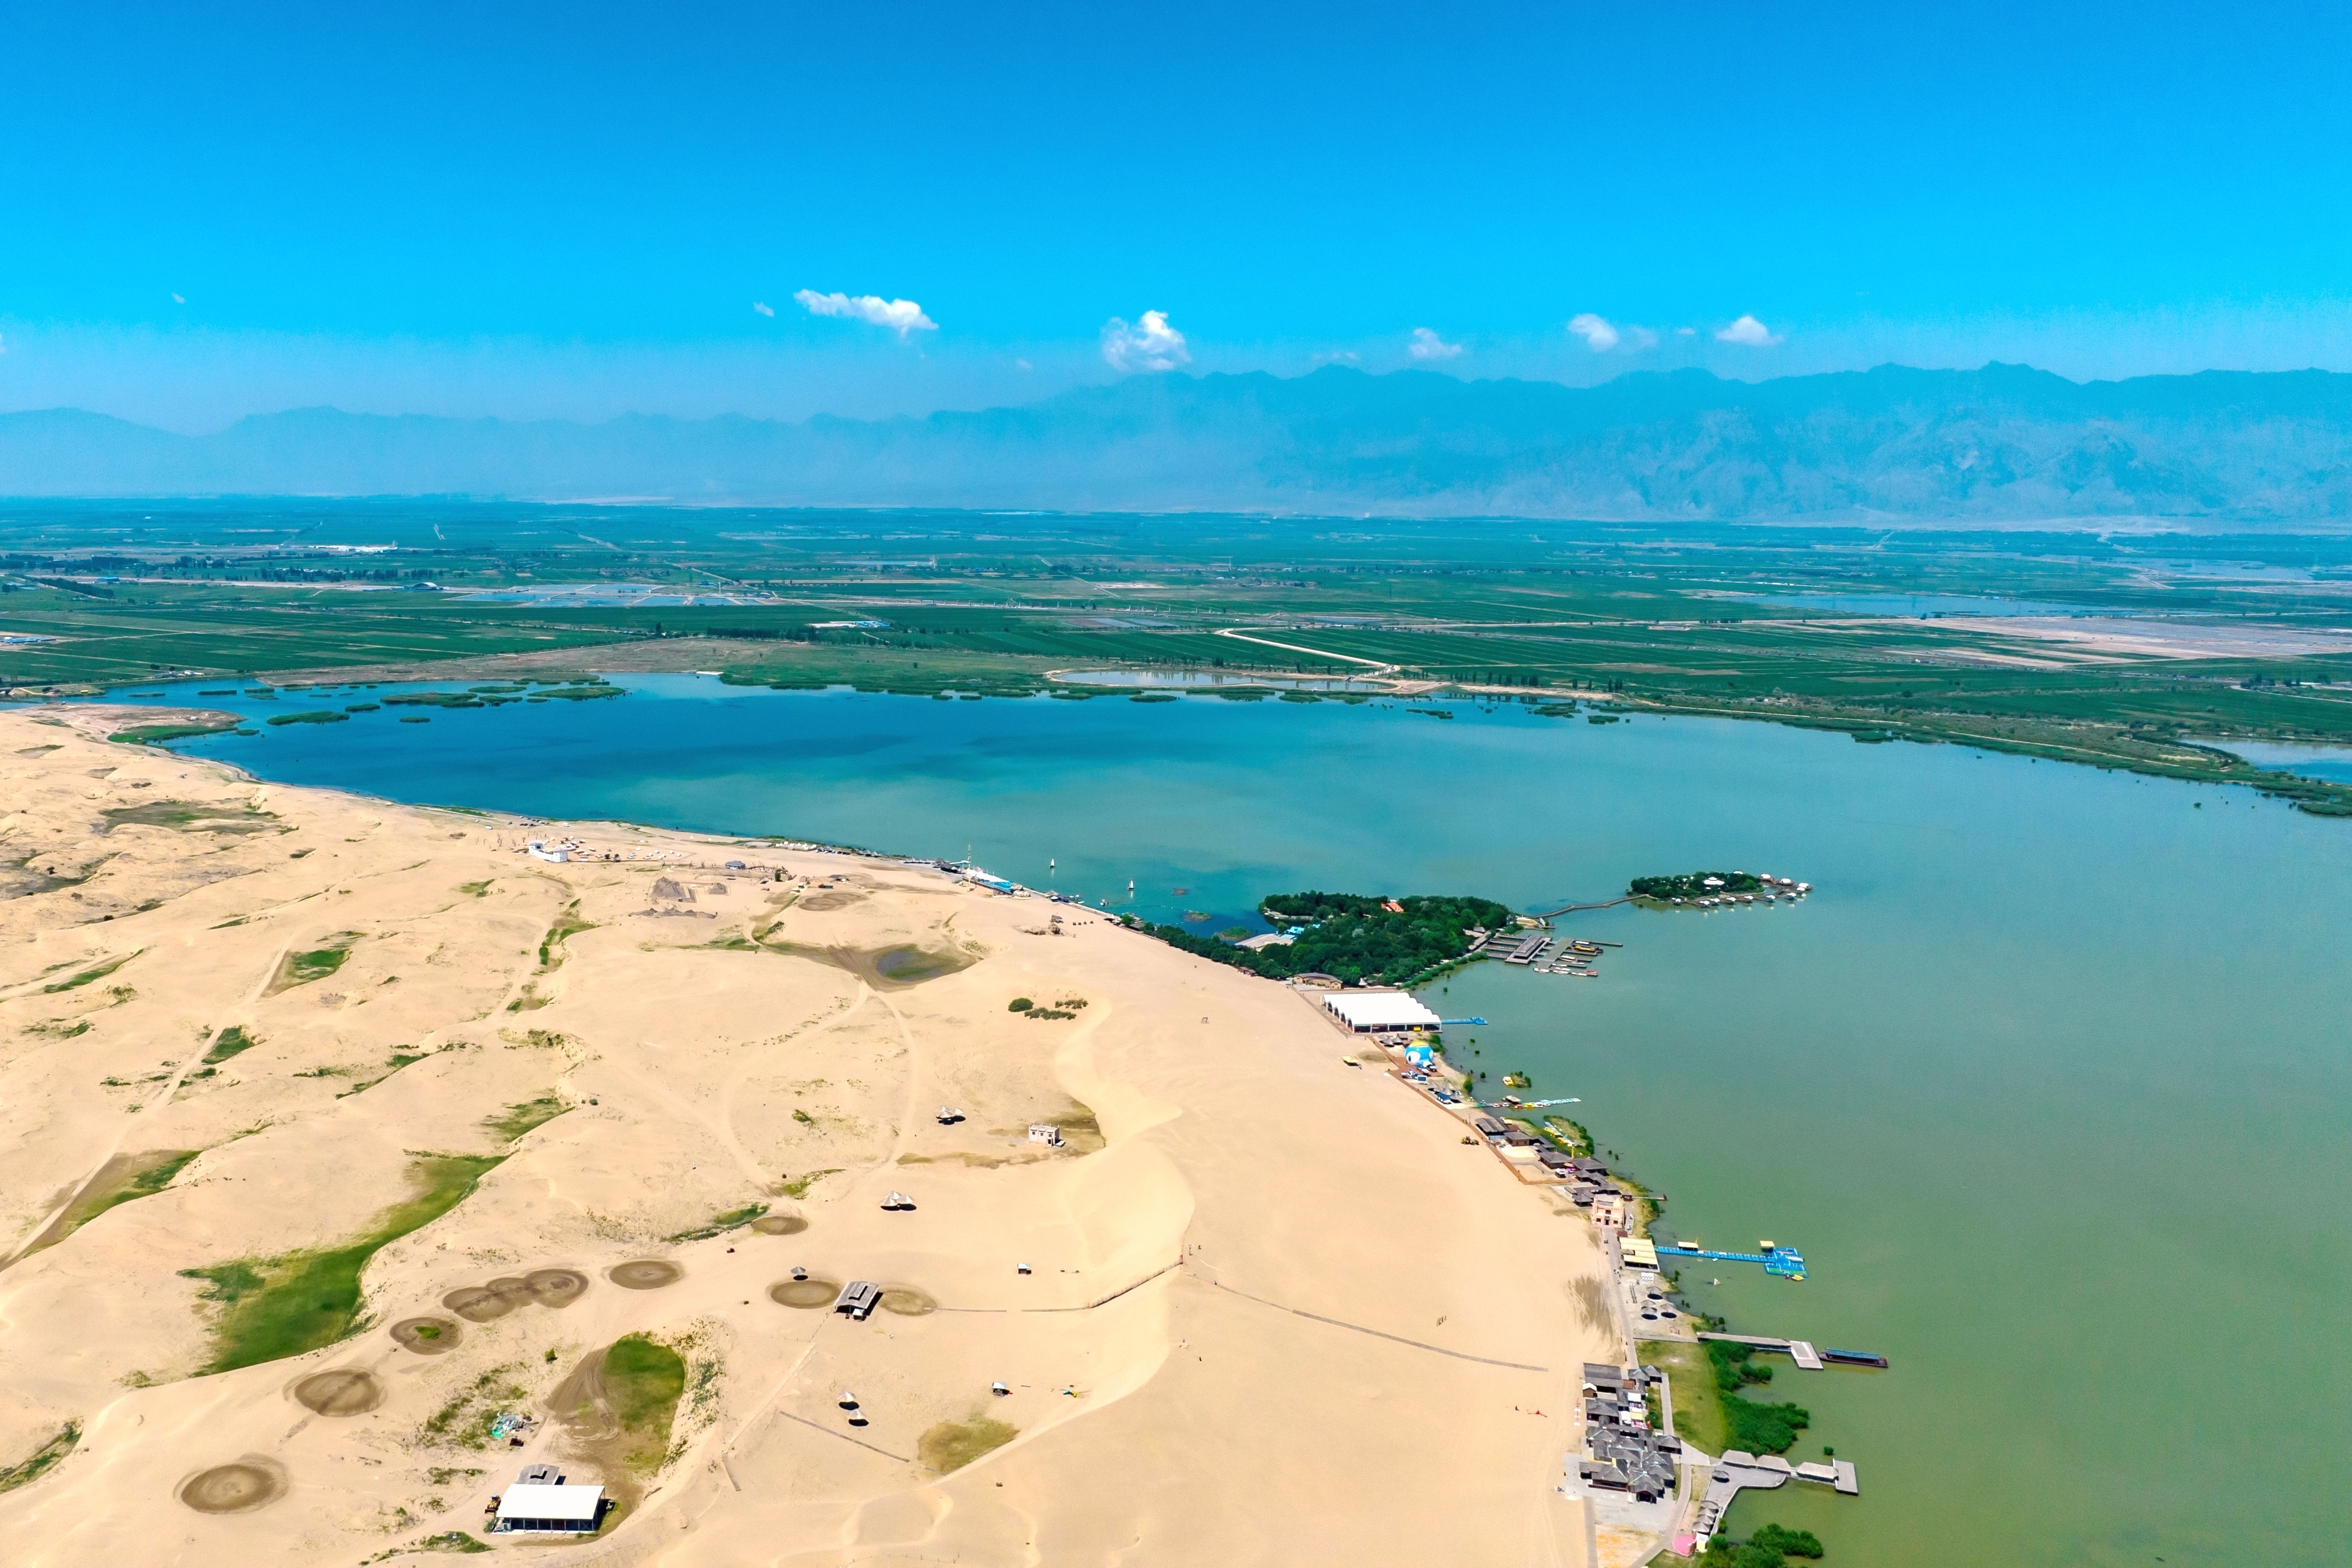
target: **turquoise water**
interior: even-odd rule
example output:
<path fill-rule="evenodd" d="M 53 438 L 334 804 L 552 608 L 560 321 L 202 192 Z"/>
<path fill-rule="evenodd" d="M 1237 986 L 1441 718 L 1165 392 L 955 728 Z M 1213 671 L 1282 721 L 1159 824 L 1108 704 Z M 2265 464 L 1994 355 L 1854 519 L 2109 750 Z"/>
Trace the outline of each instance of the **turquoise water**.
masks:
<path fill-rule="evenodd" d="M 2260 767 L 2340 784 L 2352 784 L 2352 746 L 2227 740 L 2202 742 L 2231 752 Z"/>
<path fill-rule="evenodd" d="M 1434 989 L 1443 1015 L 1489 1019 L 1454 1044 L 1476 1067 L 1527 1069 L 1668 1201 L 1669 1233 L 1738 1249 L 1766 1237 L 1803 1248 L 1812 1277 L 1790 1285 L 1738 1264 L 1686 1269 L 1692 1301 L 1746 1329 L 1887 1354 L 1888 1373 L 1778 1372 L 1775 1392 L 1814 1412 L 1801 1458 L 1829 1444 L 1861 1468 L 1860 1500 L 1799 1488 L 1741 1501 L 1736 1529 L 1770 1518 L 1819 1530 L 1835 1567 L 2337 1562 L 2342 1554 L 2339 1458 L 2352 1448 L 2352 1161 L 2345 897 L 2352 828 L 2226 791 L 1940 747 L 1879 745 L 1772 726 L 1642 716 L 1607 727 L 1454 702 L 1449 721 L 1393 704 L 969 700 L 746 690 L 679 676 L 630 679 L 621 700 L 433 712 L 431 724 L 398 725 L 394 711 L 186 744 L 269 777 L 433 802 L 825 839 L 975 859 L 1000 874 L 1070 891 L 1169 920 L 1188 908 L 1232 924 L 1265 893 L 1303 888 L 1477 892 L 1533 910 L 1616 893 L 1633 874 L 1713 867 L 1769 871 L 1817 884 L 1804 905 L 1707 915 L 1612 910 L 1564 918 L 1563 929 L 1622 942 L 1592 982 L 1480 966 Z M 207 699 L 257 717 L 364 698 Z"/>

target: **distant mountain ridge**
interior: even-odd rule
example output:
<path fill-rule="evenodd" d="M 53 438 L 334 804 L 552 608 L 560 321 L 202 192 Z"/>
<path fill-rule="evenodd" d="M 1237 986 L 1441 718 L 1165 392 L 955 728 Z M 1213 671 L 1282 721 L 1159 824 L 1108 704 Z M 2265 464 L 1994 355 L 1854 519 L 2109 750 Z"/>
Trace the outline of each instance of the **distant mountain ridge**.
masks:
<path fill-rule="evenodd" d="M 1992 363 L 1974 372 L 1882 368 L 1740 384 L 1697 370 L 1629 374 L 1591 389 L 1518 380 L 1464 381 L 1425 371 L 1139 376 L 1022 405 L 868 422 L 821 416 L 797 425 L 730 415 L 698 421 L 635 414 L 600 424 L 356 415 L 322 407 L 250 416 L 216 434 L 190 437 L 75 409 L 0 414 L 0 496 L 432 495 L 565 500 L 623 496 L 692 502 L 1526 516 L 1643 521 L 1901 518 L 2003 521 L 2108 516 L 2173 516 L 2250 521 L 2352 522 L 2352 374 L 2217 372 L 2081 384 L 2028 367 Z"/>

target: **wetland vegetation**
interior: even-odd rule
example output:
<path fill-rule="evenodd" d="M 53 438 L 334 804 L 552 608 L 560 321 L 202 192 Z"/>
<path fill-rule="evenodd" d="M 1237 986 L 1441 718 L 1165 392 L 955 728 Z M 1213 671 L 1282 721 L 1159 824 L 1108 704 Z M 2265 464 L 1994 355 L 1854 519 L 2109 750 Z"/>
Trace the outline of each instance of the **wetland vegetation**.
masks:
<path fill-rule="evenodd" d="M 89 693 L 177 674 L 219 679 L 274 672 L 264 701 L 324 686 L 444 677 L 473 687 L 374 700 L 429 710 L 620 696 L 583 668 L 713 668 L 737 683 L 945 695 L 1133 695 L 1186 674 L 1271 681 L 1387 674 L 1486 701 L 1523 700 L 1562 716 L 1597 698 L 1602 721 L 1643 710 L 1713 714 L 1840 730 L 1868 741 L 1948 742 L 2184 779 L 2246 784 L 2321 813 L 2352 812 L 2352 787 L 2255 767 L 2209 743 L 2213 737 L 2352 742 L 2352 652 L 2337 636 L 2352 540 L 2323 535 L 2096 533 L 1455 521 L 1355 522 L 1219 516 L 892 514 L 890 561 L 873 556 L 873 514 L 412 501 L 390 504 L 436 540 L 355 561 L 336 547 L 382 539 L 385 504 L 257 502 L 36 505 L 0 521 L 1 631 L 50 639 L 0 651 L 0 687 L 22 695 Z M 2149 634 L 2137 642 L 2060 641 L 2015 616 L 2016 606 Z M 1051 670 L 1134 670 L 1134 686 L 1056 687 Z M 382 591 L 430 581 L 440 592 Z"/>

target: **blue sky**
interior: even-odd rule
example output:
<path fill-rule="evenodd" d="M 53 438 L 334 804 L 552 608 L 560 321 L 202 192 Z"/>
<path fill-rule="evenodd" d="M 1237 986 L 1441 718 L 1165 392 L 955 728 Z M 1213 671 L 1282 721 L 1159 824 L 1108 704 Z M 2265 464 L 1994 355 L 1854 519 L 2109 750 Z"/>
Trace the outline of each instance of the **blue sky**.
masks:
<path fill-rule="evenodd" d="M 0 408 L 71 403 L 192 428 L 289 404 L 488 414 L 898 412 L 1027 398 L 1159 364 L 1297 373 L 1327 360 L 1589 382 L 1640 367 L 1696 363 L 1745 377 L 1868 364 L 2023 359 L 2076 374 L 2352 362 L 2352 11 L 2342 5 L 0 5 L 9 48 L 0 142 Z M 794 301 L 844 293 L 834 315 Z"/>

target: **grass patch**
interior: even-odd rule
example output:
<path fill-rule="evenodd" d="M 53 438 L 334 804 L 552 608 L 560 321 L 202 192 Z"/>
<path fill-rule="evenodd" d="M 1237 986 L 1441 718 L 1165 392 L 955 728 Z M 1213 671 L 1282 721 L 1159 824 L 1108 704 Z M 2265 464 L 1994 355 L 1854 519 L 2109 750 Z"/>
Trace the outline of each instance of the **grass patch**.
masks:
<path fill-rule="evenodd" d="M 351 1089 L 339 1092 L 335 1098 L 341 1099 L 362 1093 L 394 1076 L 408 1066 L 424 1059 L 431 1053 L 424 1052 L 394 1052 L 389 1058 L 384 1070 L 373 1077 L 355 1081 Z"/>
<path fill-rule="evenodd" d="M 461 894 L 477 898 L 486 897 L 493 884 L 492 880 L 487 879 L 479 881 L 460 884 L 458 890 Z"/>
<path fill-rule="evenodd" d="M 462 1531 L 451 1531 L 426 1537 L 416 1542 L 411 1550 L 416 1551 L 466 1553 L 489 1552 L 492 1547 Z"/>
<path fill-rule="evenodd" d="M 1639 1347 L 1641 1363 L 1660 1367 L 1667 1373 L 1673 1394 L 1675 1435 L 1708 1455 L 1719 1455 L 1730 1447 L 1715 1368 L 1701 1345 L 1696 1342 L 1644 1342 Z"/>
<path fill-rule="evenodd" d="M 529 1389 L 509 1375 L 520 1369 L 510 1363 L 490 1368 L 456 1394 L 422 1425 L 419 1439 L 427 1446 L 481 1450 L 491 1443 L 489 1426 L 501 1410 L 529 1399 Z M 480 1475 L 478 1470 L 461 1472 L 451 1468 L 446 1474 Z M 446 1484 L 435 1470 L 435 1486 Z"/>
<path fill-rule="evenodd" d="M 627 1438 L 621 1458 L 631 1468 L 647 1475 L 659 1468 L 666 1454 L 677 1408 L 686 1388 L 686 1364 L 676 1350 L 643 1334 L 630 1334 L 614 1342 L 604 1354 L 602 1377 L 605 1398 Z"/>
<path fill-rule="evenodd" d="M 327 724 L 348 721 L 348 714 L 341 710 L 319 710 L 270 716 L 266 721 L 270 727 L 297 724 Z"/>
<path fill-rule="evenodd" d="M 429 1155 L 415 1160 L 410 1173 L 417 1189 L 410 1197 L 381 1213 L 367 1232 L 338 1247 L 232 1261 L 181 1273 L 208 1282 L 199 1298 L 220 1307 L 213 1326 L 214 1352 L 201 1372 L 217 1373 L 307 1352 L 347 1337 L 357 1328 L 362 1302 L 360 1274 L 377 1250 L 428 1224 L 463 1201 L 504 1156 Z"/>
<path fill-rule="evenodd" d="M 233 1026 L 222 1030 L 203 1059 L 204 1065 L 216 1066 L 259 1044 L 242 1026 Z"/>
<path fill-rule="evenodd" d="M 54 994 L 79 988 L 109 975 L 141 954 L 142 949 L 105 962 L 42 988 L 43 994 Z"/>
<path fill-rule="evenodd" d="M 803 1197 L 814 1184 L 826 1176 L 838 1173 L 838 1168 L 814 1171 L 782 1184 L 782 1194 L 797 1199 Z"/>
<path fill-rule="evenodd" d="M 530 1131 L 572 1109 L 557 1096 L 550 1093 L 527 1101 L 509 1105 L 503 1115 L 485 1119 L 483 1124 L 507 1143 L 518 1142 Z"/>
<path fill-rule="evenodd" d="M 549 973 L 561 966 L 565 957 L 562 946 L 569 937 L 595 928 L 594 924 L 580 917 L 578 900 L 572 900 L 557 918 L 541 942 L 538 952 L 541 973 Z"/>
<path fill-rule="evenodd" d="M 106 825 L 105 833 L 124 826 L 162 826 L 180 831 L 246 834 L 273 830 L 278 819 L 275 814 L 260 811 L 247 805 L 226 805 L 166 800 L 107 809 L 99 814 Z"/>
<path fill-rule="evenodd" d="M 0 1468 L 0 1494 L 11 1491 L 30 1484 L 68 1457 L 78 1445 L 82 1431 L 77 1422 L 69 1421 L 19 1463 Z"/>
<path fill-rule="evenodd" d="M 882 950 L 874 955 L 873 967 L 883 979 L 900 984 L 909 985 L 961 971 L 974 961 L 970 955 L 957 951 L 930 951 L 908 944 Z"/>
<path fill-rule="evenodd" d="M 214 724 L 170 723 L 138 725 L 110 735 L 110 740 L 116 742 L 133 744 L 152 744 L 216 733 L 236 728 L 236 721 Z"/>
<path fill-rule="evenodd" d="M 667 1239 L 673 1243 L 706 1240 L 740 1227 L 763 1215 L 770 1206 L 762 1202 L 715 1215 L 707 1225 L 669 1236 Z"/>
<path fill-rule="evenodd" d="M 320 949 L 288 952 L 264 994 L 273 995 L 299 985 L 327 978 L 337 973 L 349 957 L 351 947 L 362 937 L 360 932 L 346 931 L 331 936 Z"/>
<path fill-rule="evenodd" d="M 963 1423 L 939 1423 L 923 1433 L 917 1442 L 917 1455 L 921 1463 L 944 1475 L 960 1468 L 1013 1440 L 1019 1435 L 1016 1427 L 999 1420 L 977 1415 Z"/>

